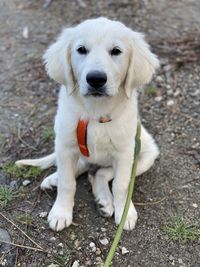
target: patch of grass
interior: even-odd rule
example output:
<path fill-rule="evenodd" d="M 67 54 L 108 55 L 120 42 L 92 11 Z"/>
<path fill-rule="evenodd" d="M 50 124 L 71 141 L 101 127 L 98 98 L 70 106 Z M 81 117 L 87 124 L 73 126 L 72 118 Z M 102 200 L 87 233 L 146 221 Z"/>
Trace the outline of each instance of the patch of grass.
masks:
<path fill-rule="evenodd" d="M 13 200 L 17 197 L 17 191 L 14 189 L 7 186 L 2 186 L 1 184 L 0 189 L 0 205 L 1 207 L 5 207 L 8 203 L 9 202 Z"/>
<path fill-rule="evenodd" d="M 57 264 L 60 266 L 66 266 L 66 265 L 68 262 L 68 257 L 64 255 L 58 255 L 56 258 L 55 263 L 56 261 L 56 265 Z"/>
<path fill-rule="evenodd" d="M 182 218 L 178 217 L 173 217 L 169 223 L 165 226 L 163 230 L 168 236 L 170 240 L 177 241 L 181 243 L 184 243 L 196 240 L 199 236 L 200 235 L 199 230 L 198 230 L 196 225 L 195 224 L 191 224 Z"/>
<path fill-rule="evenodd" d="M 43 130 L 42 135 L 42 139 L 43 137 L 44 141 L 53 141 L 55 137 L 54 129 L 51 127 L 45 127 Z"/>
<path fill-rule="evenodd" d="M 22 224 L 27 225 L 25 226 L 30 226 L 31 225 L 33 220 L 30 214 L 26 213 L 19 215 L 16 216 L 17 221 L 21 223 Z"/>
<path fill-rule="evenodd" d="M 40 168 L 36 167 L 24 167 L 20 168 L 15 165 L 16 164 L 10 163 L 8 164 L 3 164 L 5 165 L 1 166 L 1 170 L 8 176 L 12 178 L 21 178 L 23 179 L 34 178 L 40 175 L 42 171 Z"/>
<path fill-rule="evenodd" d="M 151 96 L 156 96 L 157 92 L 157 88 L 155 86 L 151 85 L 147 88 L 147 94 Z"/>

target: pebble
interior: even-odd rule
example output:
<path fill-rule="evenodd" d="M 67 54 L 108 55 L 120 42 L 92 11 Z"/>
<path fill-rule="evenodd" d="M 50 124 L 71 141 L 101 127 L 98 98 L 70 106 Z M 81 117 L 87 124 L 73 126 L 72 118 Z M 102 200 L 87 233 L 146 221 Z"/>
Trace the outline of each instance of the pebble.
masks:
<path fill-rule="evenodd" d="M 39 215 L 39 217 L 43 218 L 47 217 L 47 213 L 48 214 L 45 210 L 43 213 L 42 211 Z"/>
<path fill-rule="evenodd" d="M 162 96 L 157 96 L 156 98 L 155 96 L 155 101 L 158 102 L 160 102 L 162 100 Z"/>
<path fill-rule="evenodd" d="M 16 180 L 12 180 L 14 181 L 11 181 L 9 185 L 11 187 L 9 188 L 17 189 L 18 187 L 18 182 Z"/>
<path fill-rule="evenodd" d="M 59 243 L 58 246 L 58 247 L 63 248 L 64 247 L 63 243 Z"/>
<path fill-rule="evenodd" d="M 7 231 L 4 229 L 0 228 L 0 240 L 7 242 L 11 242 L 11 238 L 8 232 L 9 231 Z M 10 244 L 6 243 L 2 243 L 1 246 L 1 252 L 5 252 L 5 253 L 9 251 L 10 247 Z"/>
<path fill-rule="evenodd" d="M 164 81 L 162 77 L 161 76 L 157 76 L 156 79 L 157 84 L 158 83 L 162 83 Z"/>
<path fill-rule="evenodd" d="M 171 99 L 167 101 L 167 106 L 171 106 L 174 105 L 174 100 Z"/>
<path fill-rule="evenodd" d="M 122 250 L 122 255 L 125 255 L 129 253 L 129 249 L 128 251 L 125 247 L 122 247 L 121 252 Z"/>
<path fill-rule="evenodd" d="M 59 267 L 59 265 L 57 264 L 51 263 L 53 264 L 51 264 L 46 267 Z"/>
<path fill-rule="evenodd" d="M 75 261 L 72 266 L 73 267 L 79 267 L 79 262 L 77 261 Z"/>
<path fill-rule="evenodd" d="M 31 182 L 31 181 L 27 179 L 25 180 L 24 180 L 22 184 L 24 185 L 22 186 L 26 186 L 30 184 Z"/>
<path fill-rule="evenodd" d="M 106 232 L 106 228 L 102 227 L 101 226 L 101 230 L 102 232 Z"/>
<path fill-rule="evenodd" d="M 92 251 L 92 252 L 96 252 L 96 246 L 94 242 L 91 242 L 89 245 Z"/>
<path fill-rule="evenodd" d="M 176 97 L 180 95 L 180 90 L 179 89 L 174 92 L 174 97 Z"/>
<path fill-rule="evenodd" d="M 95 247 L 95 243 L 93 242 L 92 242 L 88 245 L 92 248 Z"/>
<path fill-rule="evenodd" d="M 105 246 L 106 245 L 109 243 L 108 239 L 106 238 L 102 239 L 99 240 L 101 244 Z"/>
<path fill-rule="evenodd" d="M 173 95 L 173 90 L 171 89 L 167 91 L 167 95 L 170 95 L 168 96 Z"/>
<path fill-rule="evenodd" d="M 103 260 L 99 257 L 97 257 L 96 260 L 96 266 L 99 267 L 104 267 L 104 265 Z"/>
<path fill-rule="evenodd" d="M 75 233 L 71 233 L 70 238 L 73 242 L 76 238 L 76 237 Z"/>
<path fill-rule="evenodd" d="M 179 264 L 183 264 L 183 260 L 180 258 L 178 258 L 178 262 Z"/>
<path fill-rule="evenodd" d="M 198 206 L 198 204 L 194 203 L 191 205 L 195 208 L 199 207 Z"/>
<path fill-rule="evenodd" d="M 101 255 L 101 251 L 100 248 L 96 248 L 96 254 L 97 256 Z"/>
<path fill-rule="evenodd" d="M 54 242 L 56 241 L 56 238 L 54 237 L 52 237 L 48 240 L 53 243 Z"/>
<path fill-rule="evenodd" d="M 81 242 L 80 240 L 76 239 L 74 243 L 76 249 L 77 248 L 80 246 Z"/>
<path fill-rule="evenodd" d="M 170 262 L 171 261 L 175 259 L 174 258 L 171 254 L 169 257 Z"/>
<path fill-rule="evenodd" d="M 29 30 L 27 26 L 26 26 L 23 28 L 22 35 L 24 39 L 28 39 L 29 37 Z"/>

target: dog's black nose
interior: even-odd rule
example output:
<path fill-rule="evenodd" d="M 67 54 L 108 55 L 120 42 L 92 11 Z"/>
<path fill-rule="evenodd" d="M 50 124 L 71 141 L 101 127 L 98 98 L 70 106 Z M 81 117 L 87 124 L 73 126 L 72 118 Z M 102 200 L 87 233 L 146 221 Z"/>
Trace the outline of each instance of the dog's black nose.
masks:
<path fill-rule="evenodd" d="M 91 71 L 93 72 L 89 72 L 86 77 L 87 83 L 92 87 L 96 89 L 97 89 L 103 86 L 107 81 L 107 77 L 106 73 L 98 71 Z"/>

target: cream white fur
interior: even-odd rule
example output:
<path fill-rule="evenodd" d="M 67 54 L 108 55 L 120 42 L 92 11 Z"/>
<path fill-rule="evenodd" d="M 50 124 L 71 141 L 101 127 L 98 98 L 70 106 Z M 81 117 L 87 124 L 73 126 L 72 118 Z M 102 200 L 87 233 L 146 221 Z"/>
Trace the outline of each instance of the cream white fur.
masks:
<path fill-rule="evenodd" d="M 73 216 L 74 196 L 76 188 L 76 176 L 88 170 L 90 164 L 97 164 L 101 167 L 95 175 L 89 177 L 95 198 L 101 206 L 101 210 L 106 217 L 115 214 L 115 223 L 119 224 L 125 203 L 133 161 L 134 147 L 134 140 L 138 118 L 137 97 L 136 88 L 150 81 L 155 70 L 159 65 L 158 59 L 150 50 L 148 45 L 144 40 L 143 35 L 133 31 L 119 22 L 109 20 L 105 18 L 98 18 L 85 21 L 77 26 L 63 31 L 55 43 L 49 47 L 44 56 L 47 71 L 50 77 L 62 84 L 60 91 L 58 103 L 58 109 L 55 122 L 55 153 L 42 159 L 17 161 L 17 165 L 37 165 L 42 168 L 49 167 L 56 159 L 57 172 L 46 178 L 41 185 L 42 190 L 57 185 L 57 197 L 48 217 L 50 227 L 54 230 L 59 231 L 71 224 Z M 137 176 L 149 169 L 158 155 L 158 149 L 151 135 L 142 127 L 141 139 L 142 145 L 140 159 L 137 170 Z M 106 92 L 109 96 L 100 98 L 86 97 L 88 86 L 86 79 L 87 72 L 94 70 L 103 71 L 107 74 Z M 90 154 L 89 158 L 85 157 L 80 153 L 77 141 L 76 130 L 79 118 L 89 120 L 87 141 Z M 131 204 L 125 225 L 125 229 L 129 230 L 133 229 L 137 220 L 137 213 L 132 202 Z M 111 56 L 110 51 L 115 46 L 120 47 L 122 53 L 118 56 Z M 85 55 L 77 54 L 77 48 L 83 44 L 89 52 Z M 99 117 L 108 115 L 112 118 L 111 122 L 99 123 Z M 107 183 L 114 177 L 112 194 Z"/>

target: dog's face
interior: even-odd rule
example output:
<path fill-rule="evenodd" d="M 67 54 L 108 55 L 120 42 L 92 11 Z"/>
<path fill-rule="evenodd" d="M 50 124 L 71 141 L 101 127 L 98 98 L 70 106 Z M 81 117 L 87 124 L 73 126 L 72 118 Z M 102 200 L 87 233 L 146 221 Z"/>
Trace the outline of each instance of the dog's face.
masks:
<path fill-rule="evenodd" d="M 125 80 L 129 62 L 130 47 L 124 35 L 120 31 L 116 31 L 117 29 L 110 25 L 103 28 L 103 26 L 99 23 L 97 24 L 95 30 L 89 23 L 85 23 L 85 25 L 81 25 L 76 39 L 71 46 L 71 61 L 74 77 L 78 85 L 81 95 L 86 96 L 100 97 L 105 96 L 112 96 L 118 93 L 119 88 L 121 87 Z"/>
<path fill-rule="evenodd" d="M 47 51 L 44 56 L 45 61 L 48 74 L 54 79 L 60 83 L 66 85 L 69 93 L 71 93 L 75 90 L 79 90 L 79 94 L 84 97 L 110 97 L 118 94 L 119 90 L 124 90 L 127 96 L 130 97 L 132 89 L 149 82 L 158 64 L 157 57 L 151 53 L 147 44 L 144 40 L 142 35 L 128 28 L 121 23 L 103 18 L 99 18 L 86 21 L 73 28 L 66 29 L 59 38 Z"/>

